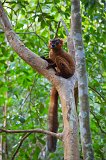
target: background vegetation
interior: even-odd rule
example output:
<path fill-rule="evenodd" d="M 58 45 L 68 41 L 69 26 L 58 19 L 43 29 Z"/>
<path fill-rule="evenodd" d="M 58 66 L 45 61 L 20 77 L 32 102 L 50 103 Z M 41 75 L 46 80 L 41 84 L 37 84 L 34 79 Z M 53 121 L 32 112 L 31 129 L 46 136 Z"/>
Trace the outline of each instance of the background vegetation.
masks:
<path fill-rule="evenodd" d="M 0 29 L 0 114 L 0 127 L 2 127 L 5 120 L 7 121 L 6 128 L 11 130 L 22 129 L 31 129 L 40 128 L 47 129 L 47 117 L 49 101 L 49 95 L 50 85 L 48 81 L 36 72 L 27 64 L 12 50 L 7 41 L 5 37 L 1 28 Z M 87 67 L 89 82 L 89 94 L 91 117 L 91 125 L 93 144 L 95 155 L 95 160 L 106 160 L 106 92 L 106 27 L 105 23 L 106 13 L 106 2 L 103 0 L 88 0 L 90 1 L 81 0 L 82 24 L 82 29 L 83 35 L 84 45 L 86 56 Z M 57 26 L 57 24 L 61 17 L 62 17 L 66 24 L 68 29 L 70 30 L 70 10 L 71 6 L 70 1 L 64 0 L 65 1 L 57 0 L 12 0 L 5 0 L 3 5 L 10 19 L 14 29 L 26 46 L 34 52 L 40 56 L 44 55 L 48 56 L 48 41 L 54 37 Z M 39 134 L 31 134 L 24 142 L 19 151 L 18 155 L 16 159 L 29 160 L 42 159 L 42 154 L 46 149 L 46 136 Z M 8 134 L 7 139 L 8 159 L 11 159 L 12 155 L 16 149 L 23 134 L 16 134 L 12 135 Z M 53 154 L 47 154 L 46 159 L 58 160 L 63 158 L 63 148 L 61 142 L 59 142 L 57 151 Z M 59 37 L 63 38 L 65 43 L 64 47 L 67 51 L 66 44 L 66 35 L 64 29 L 61 24 L 61 26 L 59 29 Z M 63 127 L 62 120 L 61 105 L 59 108 L 59 122 L 60 120 L 59 130 L 61 131 Z M 3 107 L 6 106 L 7 110 L 7 113 L 4 117 L 3 112 Z"/>

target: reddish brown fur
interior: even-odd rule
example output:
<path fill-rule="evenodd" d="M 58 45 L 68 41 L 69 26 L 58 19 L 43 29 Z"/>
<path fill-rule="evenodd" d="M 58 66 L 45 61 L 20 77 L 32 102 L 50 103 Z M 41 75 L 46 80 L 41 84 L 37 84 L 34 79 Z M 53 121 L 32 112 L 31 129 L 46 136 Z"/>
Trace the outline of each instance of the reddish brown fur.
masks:
<path fill-rule="evenodd" d="M 49 131 L 54 132 L 56 133 L 58 129 L 58 94 L 57 90 L 53 87 L 52 86 L 50 97 L 50 103 L 48 117 L 48 127 Z M 55 137 L 48 135 L 47 138 L 47 143 L 48 151 L 50 152 L 54 152 L 56 149 L 57 140 L 56 137 Z"/>
<path fill-rule="evenodd" d="M 49 59 L 51 59 L 55 65 L 56 69 L 56 74 L 61 76 L 65 78 L 69 78 L 70 77 L 74 74 L 75 70 L 75 64 L 72 57 L 62 49 L 63 41 L 59 39 L 57 39 L 61 42 L 54 48 L 52 48 L 52 40 L 49 44 L 50 51 L 49 54 Z M 53 67 L 51 66 L 53 65 L 49 64 L 48 68 Z"/>

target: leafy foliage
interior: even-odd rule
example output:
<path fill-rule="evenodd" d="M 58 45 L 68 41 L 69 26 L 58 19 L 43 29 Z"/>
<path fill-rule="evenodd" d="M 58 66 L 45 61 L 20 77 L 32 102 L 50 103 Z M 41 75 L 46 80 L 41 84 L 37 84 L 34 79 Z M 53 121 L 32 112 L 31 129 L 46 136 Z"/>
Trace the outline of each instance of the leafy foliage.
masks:
<path fill-rule="evenodd" d="M 50 85 L 46 79 L 33 70 L 12 50 L 3 34 L 2 27 L 0 30 L 0 99 L 0 110 L 3 114 L 3 107 L 6 106 L 7 108 L 7 116 L 0 115 L 0 126 L 3 126 L 3 121 L 7 119 L 7 128 L 15 130 L 16 129 L 27 129 L 40 128 L 47 129 L 47 117 L 49 101 L 49 95 Z M 106 40 L 105 33 L 106 30 L 105 25 L 105 14 L 106 6 L 104 0 L 91 0 L 87 1 L 81 0 L 82 23 L 82 27 L 85 50 L 86 56 L 87 68 L 89 80 L 89 93 L 91 113 L 91 125 L 92 135 L 95 157 L 96 160 L 105 160 L 106 153 L 106 149 L 104 144 L 106 144 L 106 132 L 105 128 L 106 124 L 106 96 L 106 72 L 105 67 L 106 69 L 105 38 Z M 6 1 L 2 1 L 5 9 L 10 19 L 14 29 L 26 46 L 34 52 L 40 56 L 44 55 L 48 56 L 48 47 L 47 47 L 49 39 L 54 37 L 58 21 L 59 21 L 62 16 L 69 30 L 70 28 L 70 1 L 50 0 L 40 0 L 36 1 L 32 0 L 16 0 L 10 0 Z M 22 160 L 31 159 L 31 160 L 38 159 L 43 159 L 45 156 L 45 159 L 63 159 L 63 148 L 61 142 L 58 143 L 58 148 L 55 154 L 50 154 L 46 153 L 46 136 L 39 134 L 31 134 L 24 142 L 20 149 L 16 159 L 24 159 Z M 11 158 L 19 143 L 23 135 L 21 134 L 17 134 L 15 135 L 7 135 L 8 153 L 8 159 L 12 159 Z M 62 26 L 59 29 L 58 35 L 66 41 L 66 37 L 65 32 Z M 59 130 L 62 131 L 63 126 L 62 124 L 61 107 L 59 107 L 59 116 L 60 126 Z M 46 155 L 41 156 L 44 152 Z"/>

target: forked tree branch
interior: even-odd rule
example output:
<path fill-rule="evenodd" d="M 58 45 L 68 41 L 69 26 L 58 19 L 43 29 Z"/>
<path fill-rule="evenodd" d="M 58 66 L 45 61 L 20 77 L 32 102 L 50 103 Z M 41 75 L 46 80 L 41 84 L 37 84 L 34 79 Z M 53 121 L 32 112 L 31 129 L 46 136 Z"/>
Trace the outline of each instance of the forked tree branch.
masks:
<path fill-rule="evenodd" d="M 14 160 L 20 148 L 25 140 L 31 133 L 26 133 L 22 138 L 18 146 L 11 159 L 12 160 Z"/>
<path fill-rule="evenodd" d="M 25 130 L 12 130 L 0 129 L 0 133 L 7 133 L 12 134 L 21 133 L 25 133 L 25 134 L 21 140 L 17 148 L 12 157 L 12 160 L 14 160 L 15 157 L 23 143 L 28 136 L 32 133 L 40 133 L 54 136 L 55 137 L 58 139 L 62 140 L 63 138 L 63 134 L 61 133 L 56 133 L 41 129 L 37 129 Z"/>

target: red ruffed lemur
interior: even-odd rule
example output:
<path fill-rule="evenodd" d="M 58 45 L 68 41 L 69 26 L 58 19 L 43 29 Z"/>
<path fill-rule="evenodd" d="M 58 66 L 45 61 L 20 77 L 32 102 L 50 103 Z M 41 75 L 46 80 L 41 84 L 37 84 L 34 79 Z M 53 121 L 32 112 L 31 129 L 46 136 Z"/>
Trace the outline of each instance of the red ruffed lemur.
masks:
<path fill-rule="evenodd" d="M 56 38 L 49 42 L 49 47 L 50 51 L 49 54 L 49 58 L 46 58 L 42 57 L 48 62 L 48 66 L 47 69 L 52 68 L 54 68 L 56 72 L 56 75 L 60 76 L 67 79 L 67 78 L 72 77 L 75 71 L 75 64 L 73 59 L 71 55 L 67 53 L 62 49 L 63 43 L 62 39 Z M 57 133 L 58 127 L 58 93 L 55 87 L 53 86 L 51 90 L 50 99 L 50 103 L 48 117 L 48 127 L 49 131 Z M 56 148 L 57 138 L 50 135 L 48 135 L 47 138 L 47 145 L 48 151 L 53 152 L 57 149 Z"/>

